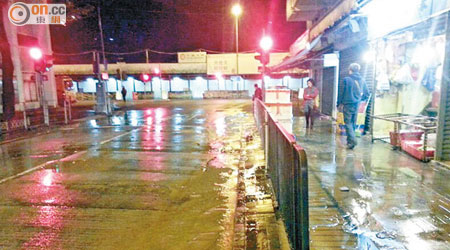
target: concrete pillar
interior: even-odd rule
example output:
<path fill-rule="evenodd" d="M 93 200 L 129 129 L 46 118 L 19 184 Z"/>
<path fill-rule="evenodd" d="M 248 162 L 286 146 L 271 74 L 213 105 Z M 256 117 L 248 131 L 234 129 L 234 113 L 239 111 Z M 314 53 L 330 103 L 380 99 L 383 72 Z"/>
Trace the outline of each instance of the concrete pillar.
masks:
<path fill-rule="evenodd" d="M 24 102 L 23 87 L 23 70 L 20 50 L 17 37 L 17 26 L 13 25 L 9 20 L 7 11 L 8 11 L 9 4 L 0 11 L 3 11 L 3 18 L 2 22 L 7 25 L 5 25 L 5 30 L 7 34 L 9 44 L 10 44 L 11 55 L 14 67 L 15 84 L 15 88 L 18 92 L 18 100 L 15 101 L 20 104 Z M 16 105 L 16 111 L 23 110 L 23 107 L 20 105 Z M 14 2 L 9 1 L 11 5 Z"/>

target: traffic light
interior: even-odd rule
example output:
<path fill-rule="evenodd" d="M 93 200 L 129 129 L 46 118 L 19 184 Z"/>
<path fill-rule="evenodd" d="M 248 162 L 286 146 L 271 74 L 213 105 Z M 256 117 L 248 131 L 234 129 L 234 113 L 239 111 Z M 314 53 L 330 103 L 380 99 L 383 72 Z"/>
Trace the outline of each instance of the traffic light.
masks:
<path fill-rule="evenodd" d="M 264 36 L 260 41 L 260 47 L 263 51 L 267 52 L 271 49 L 273 45 L 273 41 L 271 37 L 269 36 Z"/>
<path fill-rule="evenodd" d="M 260 54 L 255 56 L 255 59 L 261 61 L 259 62 L 263 65 L 265 65 L 269 64 L 270 60 L 269 53 L 262 51 L 264 52 L 260 52 Z"/>
<path fill-rule="evenodd" d="M 53 65 L 51 56 L 45 55 L 43 53 L 41 49 L 36 47 L 34 47 L 30 49 L 29 53 L 34 62 L 34 70 L 37 72 L 43 73 L 49 71 L 50 69 Z"/>
<path fill-rule="evenodd" d="M 106 72 L 102 72 L 101 75 L 102 80 L 108 80 L 109 78 L 109 74 Z"/>
<path fill-rule="evenodd" d="M 64 88 L 67 90 L 69 90 L 73 88 L 73 83 L 72 79 L 65 79 L 63 80 Z"/>
<path fill-rule="evenodd" d="M 146 73 L 142 73 L 144 74 L 141 74 L 140 79 L 144 82 L 148 82 L 150 79 L 150 75 Z"/>

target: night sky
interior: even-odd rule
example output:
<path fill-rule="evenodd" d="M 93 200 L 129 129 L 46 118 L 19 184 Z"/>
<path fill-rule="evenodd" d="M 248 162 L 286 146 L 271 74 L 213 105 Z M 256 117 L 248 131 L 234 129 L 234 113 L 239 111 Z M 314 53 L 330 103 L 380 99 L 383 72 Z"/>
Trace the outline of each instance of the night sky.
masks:
<path fill-rule="evenodd" d="M 101 9 L 106 51 L 115 52 L 125 52 L 141 50 L 146 48 L 166 52 L 189 51 L 204 49 L 213 51 L 230 52 L 235 52 L 234 43 L 235 36 L 234 25 L 234 18 L 231 13 L 231 6 L 237 1 L 225 0 L 139 0 L 132 1 L 120 0 L 99 1 L 90 0 L 86 1 L 72 1 L 76 7 L 68 12 L 67 17 L 71 21 L 65 26 L 51 26 L 54 52 L 71 53 L 93 50 L 100 50 L 100 36 L 98 30 L 96 9 L 85 15 L 78 13 L 82 9 L 89 9 L 89 6 L 96 6 L 100 3 Z M 287 51 L 290 45 L 305 30 L 305 23 L 295 22 L 286 22 L 285 11 L 285 0 L 247 0 L 240 1 L 243 11 L 239 24 L 239 51 L 251 51 L 257 49 L 259 41 L 264 31 L 271 34 L 274 39 L 274 49 Z M 114 62 L 120 60 L 131 62 L 145 62 L 145 53 L 133 55 L 108 55 L 108 62 Z M 86 63 L 91 61 L 91 55 L 83 56 L 56 56 L 57 63 Z M 176 62 L 176 56 L 151 53 L 150 62 Z"/>

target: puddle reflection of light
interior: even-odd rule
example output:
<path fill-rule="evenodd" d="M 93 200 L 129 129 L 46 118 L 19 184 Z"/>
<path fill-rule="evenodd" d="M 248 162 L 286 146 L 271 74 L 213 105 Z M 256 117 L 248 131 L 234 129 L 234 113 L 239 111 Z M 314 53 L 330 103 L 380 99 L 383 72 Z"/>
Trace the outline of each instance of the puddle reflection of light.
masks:
<path fill-rule="evenodd" d="M 121 121 L 119 117 L 115 116 L 113 117 L 112 118 L 112 124 L 115 125 L 120 125 L 121 123 Z"/>
<path fill-rule="evenodd" d="M 178 114 L 175 114 L 174 121 L 175 125 L 176 123 L 177 125 L 182 123 L 183 122 L 183 118 L 182 115 Z"/>
<path fill-rule="evenodd" d="M 226 125 L 225 121 L 225 117 L 221 117 L 217 119 L 214 122 L 216 129 L 216 134 L 219 136 L 224 136 L 225 134 Z"/>
<path fill-rule="evenodd" d="M 198 126 L 198 127 L 195 128 L 195 133 L 200 134 L 204 133 L 203 132 L 203 128 Z"/>
<path fill-rule="evenodd" d="M 23 249 L 47 249 L 54 248 L 57 240 L 58 242 L 59 235 L 64 225 L 63 221 L 64 222 L 63 218 L 65 213 L 65 208 L 61 208 L 54 206 L 41 206 L 38 212 L 38 216 L 32 223 L 33 225 L 42 229 L 26 242 L 22 246 Z"/>
<path fill-rule="evenodd" d="M 138 124 L 138 112 L 134 110 L 130 111 L 130 125 L 135 126 L 139 125 Z"/>
<path fill-rule="evenodd" d="M 48 204 L 52 204 L 56 201 L 53 199 L 48 199 L 44 201 L 44 203 Z"/>
<path fill-rule="evenodd" d="M 180 125 L 174 125 L 173 128 L 174 131 L 181 131 L 182 126 Z"/>
<path fill-rule="evenodd" d="M 47 186 L 51 186 L 53 182 L 53 180 L 54 174 L 52 170 L 48 169 L 44 171 L 46 171 L 46 172 L 45 176 L 43 178 L 41 183 L 43 184 L 41 185 Z"/>
<path fill-rule="evenodd" d="M 151 126 L 153 122 L 153 118 L 151 117 L 147 117 L 147 125 L 150 126 Z"/>
<path fill-rule="evenodd" d="M 164 110 L 161 108 L 157 108 L 155 111 L 155 115 L 156 123 L 160 124 L 162 121 L 162 119 L 164 115 Z"/>
<path fill-rule="evenodd" d="M 138 120 L 136 119 L 132 119 L 130 123 L 131 126 L 137 126 L 138 124 Z"/>
<path fill-rule="evenodd" d="M 420 237 L 420 234 L 432 232 L 437 230 L 437 227 L 432 224 L 426 217 L 412 218 L 400 223 L 400 227 L 402 232 L 406 239 L 408 249 L 414 250 L 429 249 L 433 249 L 427 241 Z"/>
<path fill-rule="evenodd" d="M 200 115 L 204 114 L 204 110 L 202 109 L 198 109 L 194 111 L 195 116 L 196 115 Z"/>
<path fill-rule="evenodd" d="M 155 134 L 160 135 L 162 130 L 162 125 L 155 125 Z"/>
<path fill-rule="evenodd" d="M 354 216 L 358 223 L 357 226 L 364 224 L 368 214 L 370 211 L 370 204 L 365 202 L 358 202 L 357 200 L 353 199 L 352 198 L 351 204 L 352 208 L 352 212 Z"/>
<path fill-rule="evenodd" d="M 91 127 L 96 128 L 98 128 L 99 127 L 96 120 L 90 120 L 89 122 Z"/>

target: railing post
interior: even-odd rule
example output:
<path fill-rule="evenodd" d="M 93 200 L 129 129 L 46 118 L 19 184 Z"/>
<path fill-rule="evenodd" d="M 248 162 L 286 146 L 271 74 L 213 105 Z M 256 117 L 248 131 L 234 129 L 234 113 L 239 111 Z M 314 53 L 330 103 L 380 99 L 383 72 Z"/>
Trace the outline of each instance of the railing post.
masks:
<path fill-rule="evenodd" d="M 64 112 L 65 124 L 68 124 L 68 116 L 67 112 L 68 114 L 67 109 L 67 101 L 66 99 L 63 101 L 64 105 Z"/>
<path fill-rule="evenodd" d="M 265 158 L 265 162 L 266 168 L 269 168 L 269 147 L 269 136 L 268 119 L 268 113 L 265 109 L 264 112 L 264 146 Z"/>
<path fill-rule="evenodd" d="M 28 130 L 28 124 L 25 105 L 24 103 L 23 108 L 23 112 L 24 126 L 25 130 Z"/>
<path fill-rule="evenodd" d="M 69 111 L 69 119 L 71 122 L 72 118 L 72 112 L 71 105 L 72 101 L 71 103 L 71 99 L 69 96 L 69 103 L 68 101 Z"/>
<path fill-rule="evenodd" d="M 301 249 L 309 249 L 309 199 L 308 174 L 307 159 L 306 154 L 303 150 L 298 152 L 299 158 L 299 174 L 300 182 L 299 184 L 301 196 L 300 203 L 300 219 L 301 231 L 300 229 L 301 235 Z"/>

